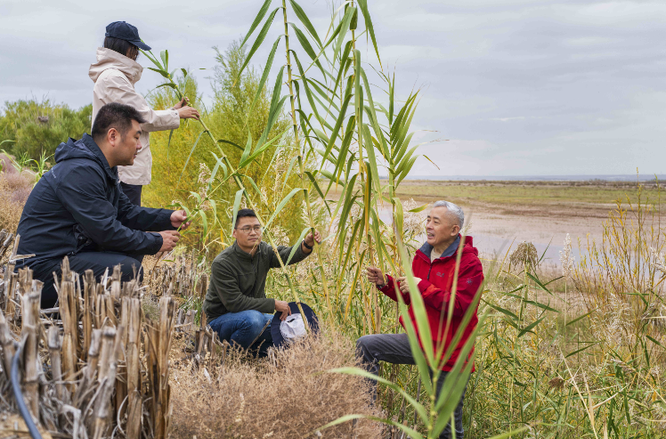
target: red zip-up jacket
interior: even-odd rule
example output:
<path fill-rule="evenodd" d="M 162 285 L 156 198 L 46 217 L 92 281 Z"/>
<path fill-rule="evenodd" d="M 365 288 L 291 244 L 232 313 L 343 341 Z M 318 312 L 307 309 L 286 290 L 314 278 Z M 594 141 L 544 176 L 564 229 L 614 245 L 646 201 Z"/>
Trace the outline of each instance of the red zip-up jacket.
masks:
<path fill-rule="evenodd" d="M 412 266 L 414 276 L 422 279 L 417 285 L 424 301 L 435 350 L 444 342 L 443 354 L 447 350 L 453 338 L 459 329 L 465 314 L 472 303 L 477 293 L 481 294 L 480 288 L 484 279 L 482 264 L 478 257 L 478 251 L 473 245 L 472 237 L 466 236 L 464 240 L 458 276 L 457 287 L 451 320 L 451 326 L 447 332 L 445 331 L 458 250 L 451 256 L 441 257 L 431 262 L 430 255 L 433 247 L 426 242 L 415 254 Z M 448 361 L 442 367 L 442 371 L 450 371 L 456 363 L 460 351 L 477 325 L 478 320 L 475 308 L 474 313 L 467 326 L 463 330 L 463 335 Z M 383 293 L 397 302 L 395 282 L 391 276 L 387 276 L 388 280 L 387 284 L 380 289 Z M 409 294 L 402 294 L 403 300 L 409 307 L 408 311 L 414 327 L 417 327 L 410 300 Z M 401 315 L 400 323 L 405 326 Z"/>

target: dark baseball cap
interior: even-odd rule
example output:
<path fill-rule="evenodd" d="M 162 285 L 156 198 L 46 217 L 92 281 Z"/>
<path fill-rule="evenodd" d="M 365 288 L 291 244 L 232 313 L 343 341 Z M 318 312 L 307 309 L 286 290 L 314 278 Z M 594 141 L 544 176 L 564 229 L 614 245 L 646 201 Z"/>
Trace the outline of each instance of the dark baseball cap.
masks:
<path fill-rule="evenodd" d="M 135 45 L 143 50 L 151 50 L 151 47 L 142 42 L 136 27 L 124 21 L 117 21 L 109 24 L 106 28 L 105 36 L 125 40 Z"/>

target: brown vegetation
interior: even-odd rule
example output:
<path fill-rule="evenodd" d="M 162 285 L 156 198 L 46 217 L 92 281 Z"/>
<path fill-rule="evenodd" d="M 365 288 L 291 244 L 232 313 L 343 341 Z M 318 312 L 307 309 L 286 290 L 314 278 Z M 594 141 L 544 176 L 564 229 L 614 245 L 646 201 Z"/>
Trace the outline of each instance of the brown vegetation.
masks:
<path fill-rule="evenodd" d="M 34 174 L 29 171 L 18 172 L 14 167 L 10 158 L 3 154 L 0 154 L 0 162 L 1 166 L 0 177 L 0 229 L 4 229 L 14 232 L 17 228 L 24 205 L 32 189 L 34 182 Z"/>
<path fill-rule="evenodd" d="M 172 374 L 172 398 L 171 437 L 223 438 L 301 438 L 312 437 L 335 438 L 379 438 L 382 430 L 376 423 L 365 420 L 350 422 L 316 433 L 318 428 L 344 415 L 353 414 L 377 415 L 378 411 L 370 406 L 370 386 L 364 379 L 354 376 L 325 373 L 330 369 L 355 365 L 353 343 L 337 334 L 326 333 L 319 337 L 307 340 L 286 350 L 274 350 L 267 360 L 255 361 L 240 358 L 238 352 L 229 353 L 222 364 L 203 367 L 193 373 L 189 362 Z"/>

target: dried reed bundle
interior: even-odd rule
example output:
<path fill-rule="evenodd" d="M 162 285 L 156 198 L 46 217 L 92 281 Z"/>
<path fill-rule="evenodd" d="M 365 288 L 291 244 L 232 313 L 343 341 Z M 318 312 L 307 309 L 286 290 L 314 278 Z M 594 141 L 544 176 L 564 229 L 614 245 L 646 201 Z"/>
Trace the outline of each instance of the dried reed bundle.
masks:
<path fill-rule="evenodd" d="M 82 277 L 71 271 L 66 257 L 62 265 L 62 276 L 56 280 L 59 298 L 59 320 L 44 318 L 39 309 L 42 283 L 32 279 L 32 270 L 22 268 L 18 274 L 13 273 L 13 264 L 7 264 L 0 288 L 0 299 L 9 315 L 0 311 L 0 364 L 3 370 L 0 376 L 0 391 L 6 390 L 11 364 L 20 340 L 22 345 L 22 361 L 20 365 L 21 391 L 33 418 L 43 429 L 75 438 L 139 437 L 166 438 L 168 433 L 171 390 L 169 386 L 169 353 L 176 323 L 176 305 L 172 297 L 165 295 L 159 299 L 159 320 L 151 320 L 143 314 L 139 297 L 140 285 L 134 281 L 121 283 L 119 268 L 98 283 L 89 269 Z M 16 402 L 11 400 L 10 411 L 14 411 Z"/>

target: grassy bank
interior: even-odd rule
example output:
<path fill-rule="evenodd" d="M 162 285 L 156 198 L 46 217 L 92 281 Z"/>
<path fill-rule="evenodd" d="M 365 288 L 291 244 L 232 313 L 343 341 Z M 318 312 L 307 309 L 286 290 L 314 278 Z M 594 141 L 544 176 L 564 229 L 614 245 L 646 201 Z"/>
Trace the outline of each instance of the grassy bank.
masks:
<path fill-rule="evenodd" d="M 618 182 L 584 181 L 543 182 L 539 181 L 444 181 L 419 180 L 405 180 L 397 191 L 397 195 L 404 199 L 411 198 L 420 201 L 429 202 L 441 199 L 446 199 L 460 204 L 485 203 L 485 204 L 534 206 L 543 205 L 589 204 L 589 207 L 601 207 L 606 208 L 617 200 L 629 198 L 635 200 L 635 193 L 636 183 Z M 655 185 L 645 184 L 646 192 L 651 193 L 656 191 Z"/>

